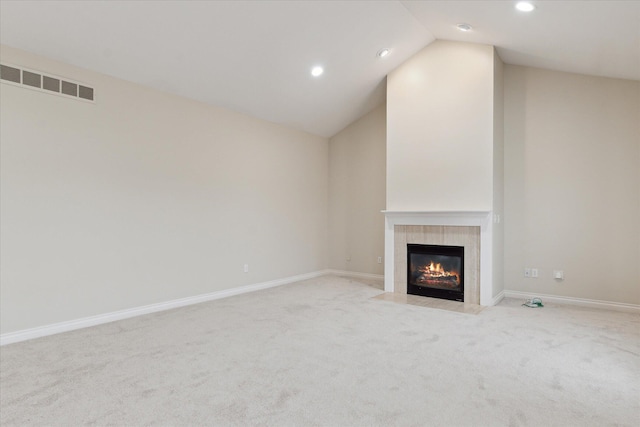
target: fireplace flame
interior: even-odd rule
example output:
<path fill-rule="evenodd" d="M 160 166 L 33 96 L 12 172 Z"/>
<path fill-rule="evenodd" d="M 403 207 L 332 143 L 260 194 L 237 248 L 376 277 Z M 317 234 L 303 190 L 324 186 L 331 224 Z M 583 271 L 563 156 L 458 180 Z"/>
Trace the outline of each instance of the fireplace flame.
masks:
<path fill-rule="evenodd" d="M 431 279 L 445 279 L 454 280 L 456 284 L 460 285 L 460 278 L 458 272 L 454 271 L 448 271 L 444 269 L 440 263 L 435 263 L 431 260 L 430 264 L 426 265 L 418 270 L 422 276 L 422 280 L 427 281 Z"/>
<path fill-rule="evenodd" d="M 445 272 L 440 263 L 438 263 L 434 265 L 433 260 L 428 267 L 428 270 L 432 273 L 437 273 L 444 274 Z"/>

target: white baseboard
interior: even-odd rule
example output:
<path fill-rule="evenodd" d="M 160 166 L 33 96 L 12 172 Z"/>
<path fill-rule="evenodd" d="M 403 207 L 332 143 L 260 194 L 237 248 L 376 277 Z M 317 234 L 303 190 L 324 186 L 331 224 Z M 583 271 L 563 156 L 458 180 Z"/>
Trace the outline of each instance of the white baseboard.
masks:
<path fill-rule="evenodd" d="M 501 291 L 497 296 L 493 297 L 490 303 L 491 306 L 495 306 L 496 305 L 505 298 L 505 291 Z"/>
<path fill-rule="evenodd" d="M 4 334 L 0 335 L 0 346 L 32 339 L 80 329 L 138 316 L 224 298 L 275 287 L 295 282 L 314 278 L 326 275 L 334 275 L 365 279 L 384 280 L 383 275 L 327 269 L 310 273 L 234 288 L 138 307 L 58 323 Z M 504 297 L 526 299 L 538 297 L 546 301 L 552 302 L 636 313 L 640 312 L 640 305 L 557 296 L 544 294 L 535 294 L 516 291 L 505 290 L 492 299 L 491 305 L 497 305 Z"/>
<path fill-rule="evenodd" d="M 335 270 L 329 269 L 331 270 L 325 270 L 326 274 L 349 277 L 365 279 L 371 279 L 382 280 L 384 279 L 384 275 L 373 274 L 348 271 L 340 270 Z"/>
<path fill-rule="evenodd" d="M 32 339 L 80 329 L 138 316 L 200 303 L 224 298 L 274 287 L 331 274 L 329 269 L 315 272 L 234 288 L 158 303 L 82 318 L 4 334 L 0 335 L 0 346 Z"/>
<path fill-rule="evenodd" d="M 536 297 L 542 299 L 543 303 L 547 301 L 560 304 L 566 304 L 586 307 L 606 309 L 610 310 L 637 313 L 640 313 L 640 305 L 607 301 L 596 300 L 559 296 L 544 294 L 536 294 L 525 292 L 506 290 L 504 292 L 504 297 L 510 298 L 529 299 Z"/>

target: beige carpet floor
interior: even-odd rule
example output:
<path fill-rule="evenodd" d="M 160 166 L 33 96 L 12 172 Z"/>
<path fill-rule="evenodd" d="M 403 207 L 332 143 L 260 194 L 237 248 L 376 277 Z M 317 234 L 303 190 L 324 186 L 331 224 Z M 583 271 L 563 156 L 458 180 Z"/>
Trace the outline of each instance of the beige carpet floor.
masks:
<path fill-rule="evenodd" d="M 0 425 L 5 426 L 74 426 L 78 425 L 147 426 L 577 426 L 640 426 L 640 315 L 549 304 L 540 310 L 521 307 L 519 301 L 509 300 L 474 315 L 378 300 L 381 284 L 328 276 L 280 287 L 20 343 L 0 347 Z"/>

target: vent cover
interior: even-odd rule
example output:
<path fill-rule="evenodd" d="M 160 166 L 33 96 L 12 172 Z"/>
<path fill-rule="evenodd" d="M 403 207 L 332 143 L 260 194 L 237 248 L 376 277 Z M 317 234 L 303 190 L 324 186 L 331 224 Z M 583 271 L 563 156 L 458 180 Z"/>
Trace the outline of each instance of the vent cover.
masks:
<path fill-rule="evenodd" d="M 56 94 L 70 98 L 93 102 L 94 100 L 94 89 L 77 82 L 52 76 L 33 70 L 29 70 L 19 67 L 0 64 L 0 81 L 15 84 L 33 89 Z"/>

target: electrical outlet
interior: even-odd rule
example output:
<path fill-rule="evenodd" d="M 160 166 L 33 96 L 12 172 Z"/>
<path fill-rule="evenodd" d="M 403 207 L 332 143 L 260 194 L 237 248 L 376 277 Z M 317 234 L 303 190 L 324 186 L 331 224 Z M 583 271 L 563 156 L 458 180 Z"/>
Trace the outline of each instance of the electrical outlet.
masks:
<path fill-rule="evenodd" d="M 529 268 L 525 268 L 524 271 L 524 277 L 526 278 L 530 278 L 531 276 L 531 269 Z"/>
<path fill-rule="evenodd" d="M 380 255 L 377 259 L 377 263 L 380 264 L 382 263 L 382 258 Z"/>
<path fill-rule="evenodd" d="M 538 278 L 539 274 L 538 269 L 536 268 L 532 268 L 531 271 L 531 277 L 534 278 Z"/>
<path fill-rule="evenodd" d="M 249 264 L 244 264 L 244 265 L 243 269 L 244 273 L 248 273 L 249 271 Z"/>

